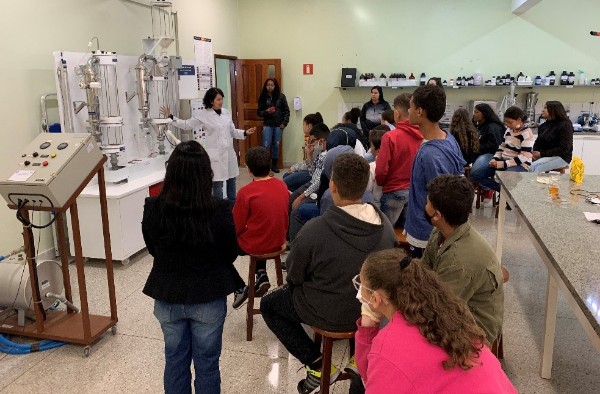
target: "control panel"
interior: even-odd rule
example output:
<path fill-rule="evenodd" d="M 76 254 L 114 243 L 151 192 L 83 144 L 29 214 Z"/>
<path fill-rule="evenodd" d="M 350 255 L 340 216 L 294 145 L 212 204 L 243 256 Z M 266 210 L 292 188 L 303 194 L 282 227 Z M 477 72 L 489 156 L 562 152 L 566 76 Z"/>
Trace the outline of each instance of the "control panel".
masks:
<path fill-rule="evenodd" d="M 102 159 L 103 155 L 92 135 L 87 133 L 42 133 L 12 159 L 12 165 L 3 166 L 6 170 L 0 176 L 0 194 L 6 200 L 8 204 L 19 205 L 19 201 L 29 200 L 25 206 L 30 209 L 41 208 L 59 208 L 64 206 L 73 195 L 76 190 Z"/>

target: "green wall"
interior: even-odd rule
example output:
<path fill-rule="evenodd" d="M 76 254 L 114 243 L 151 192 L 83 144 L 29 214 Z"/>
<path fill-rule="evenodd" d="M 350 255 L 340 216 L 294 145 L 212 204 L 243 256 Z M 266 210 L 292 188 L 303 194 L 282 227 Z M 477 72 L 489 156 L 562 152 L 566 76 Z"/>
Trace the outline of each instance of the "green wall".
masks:
<path fill-rule="evenodd" d="M 511 0 L 423 0 L 419 1 L 391 0 L 366 1 L 360 0 L 244 0 L 239 2 L 240 54 L 241 58 L 282 58 L 284 92 L 290 98 L 302 96 L 303 110 L 292 112 L 292 121 L 284 134 L 284 154 L 287 162 L 300 159 L 302 139 L 301 120 L 308 113 L 321 111 L 328 126 L 337 122 L 338 102 L 366 102 L 369 98 L 368 88 L 342 92 L 334 87 L 340 84 L 341 67 L 357 67 L 359 72 L 385 73 L 400 72 L 441 76 L 445 79 L 482 72 L 485 79 L 501 73 L 515 75 L 520 71 L 533 76 L 547 74 L 551 69 L 555 71 L 585 69 L 588 79 L 600 77 L 600 39 L 589 35 L 589 30 L 600 30 L 599 14 L 600 2 L 593 0 L 579 0 L 576 7 L 559 0 L 544 0 L 523 15 L 517 16 L 511 13 Z M 593 102 L 600 89 L 540 89 L 540 100 L 557 99 L 566 102 Z M 500 101 L 506 91 L 502 89 L 447 90 L 449 102 L 465 102 L 471 99 L 492 99 Z M 302 76 L 302 66 L 306 63 L 314 63 L 314 76 Z M 385 89 L 384 95 L 391 100 L 400 90 Z"/>

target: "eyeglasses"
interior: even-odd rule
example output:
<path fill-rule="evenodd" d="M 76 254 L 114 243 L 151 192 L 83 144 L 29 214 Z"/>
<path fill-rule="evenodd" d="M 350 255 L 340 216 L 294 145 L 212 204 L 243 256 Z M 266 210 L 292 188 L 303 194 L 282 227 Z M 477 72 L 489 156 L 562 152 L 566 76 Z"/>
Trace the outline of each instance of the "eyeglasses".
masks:
<path fill-rule="evenodd" d="M 357 276 L 353 277 L 352 282 L 356 290 L 360 290 L 361 287 L 367 290 L 372 293 L 375 291 L 362 285 L 360 281 L 360 275 L 355 275 Z"/>

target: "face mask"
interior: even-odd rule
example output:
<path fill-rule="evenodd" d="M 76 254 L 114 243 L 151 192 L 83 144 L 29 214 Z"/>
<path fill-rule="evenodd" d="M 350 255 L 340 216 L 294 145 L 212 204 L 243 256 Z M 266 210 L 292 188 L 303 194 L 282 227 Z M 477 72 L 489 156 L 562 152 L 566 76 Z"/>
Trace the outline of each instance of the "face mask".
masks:
<path fill-rule="evenodd" d="M 358 291 L 357 292 L 356 299 L 362 304 L 370 304 L 370 301 L 367 301 L 362 298 L 361 292 L 362 286 L 360 286 Z"/>
<path fill-rule="evenodd" d="M 424 216 L 427 222 L 431 225 L 432 225 L 432 217 L 434 216 L 429 216 L 428 212 L 426 210 L 424 206 L 423 210 Z"/>

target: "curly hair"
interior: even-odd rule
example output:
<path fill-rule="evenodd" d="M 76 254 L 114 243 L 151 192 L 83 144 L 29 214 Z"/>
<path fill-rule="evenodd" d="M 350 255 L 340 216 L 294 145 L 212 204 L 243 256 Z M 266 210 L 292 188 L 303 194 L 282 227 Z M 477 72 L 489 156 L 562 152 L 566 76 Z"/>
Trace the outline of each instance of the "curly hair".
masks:
<path fill-rule="evenodd" d="M 452 134 L 458 141 L 461 151 L 465 152 L 478 153 L 480 148 L 479 141 L 479 135 L 477 130 L 470 118 L 468 111 L 463 108 L 458 108 L 454 113 L 452 119 L 451 118 L 450 130 Z"/>
<path fill-rule="evenodd" d="M 488 343 L 484 332 L 476 323 L 465 303 L 437 278 L 437 274 L 423 266 L 419 259 L 412 259 L 408 265 L 400 264 L 407 255 L 402 249 L 389 249 L 370 254 L 364 262 L 362 269 L 366 282 L 364 286 L 374 290 L 381 290 L 389 296 L 389 301 L 404 317 L 410 325 L 415 325 L 430 344 L 440 346 L 449 357 L 441 363 L 444 369 L 449 370 L 457 366 L 466 371 L 476 365 L 482 349 Z"/>

